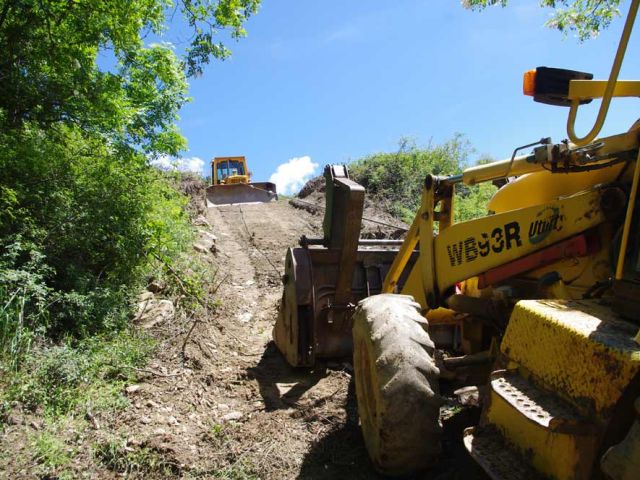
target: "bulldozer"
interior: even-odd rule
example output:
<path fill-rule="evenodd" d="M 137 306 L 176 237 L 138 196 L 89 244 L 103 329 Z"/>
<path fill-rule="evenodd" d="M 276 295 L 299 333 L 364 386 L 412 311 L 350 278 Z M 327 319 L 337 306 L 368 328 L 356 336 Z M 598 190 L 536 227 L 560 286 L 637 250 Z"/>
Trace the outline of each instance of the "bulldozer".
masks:
<path fill-rule="evenodd" d="M 441 387 L 447 383 L 476 387 L 482 408 L 479 423 L 466 429 L 462 440 L 471 457 L 494 479 L 640 479 L 640 166 L 640 120 L 623 133 L 598 138 L 613 98 L 640 96 L 640 81 L 617 80 L 640 1 L 632 0 L 609 78 L 600 82 L 585 72 L 543 67 L 524 73 L 524 93 L 545 104 L 568 107 L 567 138 L 555 144 L 548 136 L 518 148 L 505 160 L 474 166 L 452 176 L 427 175 L 422 181 L 421 205 L 403 241 L 359 239 L 365 189 L 350 178 L 346 165 L 328 165 L 325 170 L 327 202 L 323 238 L 301 238 L 300 246 L 287 250 L 281 305 L 273 334 L 275 343 L 291 366 L 310 367 L 322 360 L 352 356 L 359 417 L 365 445 L 375 469 L 388 476 L 406 476 L 436 465 L 442 456 Z M 475 184 L 492 181 L 500 187 L 488 203 L 485 217 L 458 223 L 454 219 L 455 186 Z M 575 122 L 580 105 L 602 99 L 594 127 L 583 137 L 576 135 Z"/>
<path fill-rule="evenodd" d="M 212 184 L 207 187 L 207 205 L 210 207 L 224 205 L 244 203 L 263 203 L 273 201 L 278 198 L 275 184 L 270 182 L 251 182 L 251 175 L 244 155 L 234 157 L 216 157 L 211 161 L 212 177 Z"/>

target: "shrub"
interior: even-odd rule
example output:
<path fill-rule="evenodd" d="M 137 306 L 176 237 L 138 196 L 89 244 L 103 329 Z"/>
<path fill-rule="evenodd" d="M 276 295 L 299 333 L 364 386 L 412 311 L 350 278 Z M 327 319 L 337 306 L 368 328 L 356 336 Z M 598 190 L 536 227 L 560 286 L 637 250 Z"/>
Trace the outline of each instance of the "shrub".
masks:
<path fill-rule="evenodd" d="M 423 181 L 427 174 L 440 175 L 452 175 L 461 173 L 469 164 L 468 157 L 474 151 L 462 135 L 457 135 L 452 139 L 440 145 L 430 145 L 424 148 L 418 148 L 412 140 L 402 139 L 397 153 L 380 153 L 369 155 L 350 164 L 350 171 L 354 179 L 365 187 L 368 195 L 377 203 L 386 205 L 388 210 L 394 215 L 411 224 L 420 204 Z M 496 190 L 490 183 L 471 187 L 458 184 L 454 204 L 456 221 L 463 221 L 486 214 L 486 204 Z"/>
<path fill-rule="evenodd" d="M 7 353 L 9 337 L 15 337 L 22 328 L 45 332 L 54 338 L 69 334 L 81 337 L 121 327 L 126 324 L 129 307 L 127 302 L 149 273 L 153 254 L 169 262 L 190 243 L 191 231 L 185 210 L 186 198 L 173 188 L 166 174 L 149 166 L 145 156 L 133 150 L 114 150 L 102 139 L 70 127 L 60 127 L 48 129 L 46 136 L 37 128 L 26 128 L 9 136 L 0 134 L 0 192 L 9 193 L 1 202 L 9 207 L 0 218 L 0 284 L 0 345 Z"/>

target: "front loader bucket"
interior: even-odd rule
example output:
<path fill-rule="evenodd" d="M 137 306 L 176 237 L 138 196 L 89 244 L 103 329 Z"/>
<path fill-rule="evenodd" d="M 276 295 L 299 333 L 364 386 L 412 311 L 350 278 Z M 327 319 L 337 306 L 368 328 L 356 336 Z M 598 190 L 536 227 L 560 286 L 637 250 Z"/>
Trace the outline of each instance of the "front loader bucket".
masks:
<path fill-rule="evenodd" d="M 302 367 L 314 366 L 316 359 L 342 358 L 352 354 L 351 318 L 358 300 L 381 292 L 384 278 L 394 259 L 401 242 L 390 240 L 359 240 L 364 200 L 364 188 L 349 179 L 345 166 L 329 166 L 324 170 L 327 183 L 324 225 L 324 239 L 301 239 L 301 247 L 287 249 L 283 279 L 284 287 L 278 317 L 273 332 L 274 342 L 291 366 Z"/>
<path fill-rule="evenodd" d="M 385 248 L 359 248 L 355 254 L 355 262 L 348 301 L 341 303 L 336 302 L 338 292 L 336 288 L 340 272 L 339 252 L 324 248 L 304 247 L 288 248 L 285 262 L 284 287 L 278 317 L 273 332 L 275 344 L 285 357 L 288 363 L 297 367 L 309 367 L 314 365 L 317 359 L 333 359 L 349 357 L 352 351 L 351 316 L 358 301 L 371 295 L 381 293 L 384 278 L 398 250 Z"/>
<path fill-rule="evenodd" d="M 214 185 L 207 187 L 207 207 L 213 207 L 222 205 L 251 203 L 263 203 L 277 200 L 276 185 L 270 182 L 257 182 L 255 183 L 242 183 L 232 184 Z"/>

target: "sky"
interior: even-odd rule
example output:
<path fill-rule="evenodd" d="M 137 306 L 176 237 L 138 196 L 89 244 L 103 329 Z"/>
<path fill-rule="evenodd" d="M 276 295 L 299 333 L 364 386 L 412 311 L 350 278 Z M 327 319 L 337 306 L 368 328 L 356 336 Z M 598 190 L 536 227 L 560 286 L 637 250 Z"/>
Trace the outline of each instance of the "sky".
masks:
<path fill-rule="evenodd" d="M 508 8 L 493 7 L 481 12 L 467 11 L 456 0 L 396 0 L 338 1 L 264 0 L 259 13 L 246 22 L 247 37 L 227 44 L 233 52 L 229 60 L 212 62 L 201 77 L 190 80 L 192 101 L 181 110 L 179 124 L 190 145 L 180 166 L 209 175 L 209 161 L 216 156 L 246 155 L 254 181 L 276 181 L 280 193 L 295 193 L 309 177 L 320 173 L 326 163 L 347 163 L 372 153 L 396 151 L 401 137 L 412 137 L 419 146 L 445 142 L 458 133 L 463 134 L 475 150 L 470 161 L 488 155 L 497 160 L 510 157 L 514 148 L 548 136 L 557 142 L 565 138 L 568 109 L 536 103 L 522 94 L 522 76 L 525 71 L 538 66 L 567 68 L 594 73 L 596 79 L 607 79 L 629 2 L 623 2 L 623 16 L 597 38 L 581 44 L 577 39 L 543 27 L 551 12 L 538 6 L 538 0 L 513 0 Z M 627 130 L 637 117 L 637 99 L 614 100 L 603 134 L 612 134 Z M 638 31 L 631 38 L 620 79 L 640 78 L 639 50 Z M 578 112 L 577 132 L 584 134 L 591 128 L 598 106 L 596 101 Z"/>

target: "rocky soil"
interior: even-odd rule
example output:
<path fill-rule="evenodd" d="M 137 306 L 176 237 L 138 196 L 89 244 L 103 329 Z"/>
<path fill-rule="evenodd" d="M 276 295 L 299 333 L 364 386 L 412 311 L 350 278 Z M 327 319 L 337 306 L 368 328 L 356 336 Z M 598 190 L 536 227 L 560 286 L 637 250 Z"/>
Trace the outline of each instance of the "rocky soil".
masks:
<path fill-rule="evenodd" d="M 295 246 L 300 235 L 321 236 L 322 210 L 320 196 L 315 190 L 316 211 L 294 207 L 286 200 L 265 204 L 228 205 L 199 211 L 204 215 L 195 220 L 201 233 L 193 254 L 204 256 L 218 271 L 210 283 L 218 305 L 199 319 L 174 313 L 172 304 L 149 292 L 142 297 L 137 323 L 160 342 L 147 368 L 141 369 L 138 381 L 124 390 L 130 405 L 123 410 L 93 419 L 89 430 L 78 433 L 74 473 L 79 478 L 189 478 L 262 479 L 378 479 L 367 458 L 358 423 L 351 365 L 347 362 L 329 362 L 311 370 L 289 368 L 271 341 L 271 331 L 276 319 L 286 247 Z M 445 458 L 440 467 L 419 478 L 484 478 L 460 446 L 462 428 L 477 420 L 477 411 L 449 408 L 445 421 Z M 96 455 L 96 445 L 102 445 L 119 438 L 121 449 Z M 23 429 L 6 430 L 3 445 L 21 441 Z M 28 471 L 13 471 L 12 478 L 38 478 Z M 400 225 L 397 221 L 384 217 L 383 224 Z"/>

